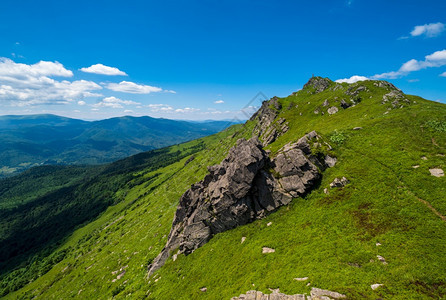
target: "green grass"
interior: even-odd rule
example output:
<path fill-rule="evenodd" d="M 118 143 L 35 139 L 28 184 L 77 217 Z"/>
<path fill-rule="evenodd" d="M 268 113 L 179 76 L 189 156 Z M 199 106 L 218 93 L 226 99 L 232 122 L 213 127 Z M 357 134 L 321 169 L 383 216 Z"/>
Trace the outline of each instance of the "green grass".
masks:
<path fill-rule="evenodd" d="M 344 293 L 351 299 L 437 299 L 446 297 L 446 224 L 418 199 L 428 201 L 441 215 L 446 215 L 446 177 L 437 178 L 430 175 L 429 168 L 437 167 L 446 170 L 446 134 L 435 125 L 429 125 L 431 120 L 443 122 L 446 111 L 445 105 L 410 96 L 411 104 L 392 110 L 390 104 L 381 104 L 382 96 L 389 92 L 370 81 L 357 83 L 369 89 L 359 93 L 360 103 L 345 110 L 340 107 L 340 101 L 351 99 L 344 92 L 352 85 L 344 84 L 342 89 L 314 94 L 305 89 L 291 96 L 280 99 L 283 108 L 279 116 L 289 121 L 289 130 L 268 147 L 273 155 L 284 145 L 315 129 L 334 148 L 330 150 L 338 159 L 336 166 L 325 171 L 319 187 L 304 198 L 298 199 L 262 220 L 216 235 L 211 241 L 188 256 L 180 255 L 176 261 L 169 260 L 152 278 L 146 278 L 148 264 L 165 245 L 179 198 L 190 186 L 207 174 L 206 166 L 219 163 L 239 137 L 250 137 L 254 122 L 249 122 L 235 133 L 229 131 L 204 139 L 206 149 L 195 154 L 195 159 L 185 165 L 186 158 L 162 168 L 141 173 L 153 179 L 125 190 L 124 200 L 108 209 L 99 218 L 74 232 L 59 250 L 67 249 L 66 257 L 45 274 L 17 292 L 7 295 L 8 299 L 22 298 L 63 299 L 74 297 L 89 299 L 227 299 L 253 289 L 269 293 L 269 288 L 278 288 L 286 294 L 309 293 L 312 286 Z M 347 177 L 351 182 L 342 189 L 330 189 L 329 185 L 335 177 Z M 313 113 L 317 108 L 321 112 L 334 105 L 339 107 L 339 112 L 333 115 Z M 292 278 L 308 276 L 311 287 Z M 261 249 L 266 246 L 276 249 L 276 253 L 262 254 Z M 374 292 L 369 286 L 380 282 L 383 286 Z M 385 265 L 377 260 L 377 255 L 383 256 L 389 264 Z M 122 278 L 116 279 L 121 269 L 126 271 Z M 322 105 L 327 98 L 331 104 L 326 107 Z M 200 292 L 201 287 L 207 287 L 207 293 Z M 248 239 L 240 244 L 242 236 Z"/>

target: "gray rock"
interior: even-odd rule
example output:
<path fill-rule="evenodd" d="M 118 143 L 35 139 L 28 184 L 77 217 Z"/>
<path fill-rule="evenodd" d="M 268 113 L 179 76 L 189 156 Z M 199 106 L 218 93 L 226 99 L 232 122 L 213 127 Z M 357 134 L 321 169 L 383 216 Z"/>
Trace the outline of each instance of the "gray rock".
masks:
<path fill-rule="evenodd" d="M 317 77 L 312 77 L 303 87 L 304 91 L 306 89 L 312 88 L 316 91 L 313 93 L 319 93 L 329 88 L 329 86 L 334 82 L 327 78 Z"/>
<path fill-rule="evenodd" d="M 322 105 L 325 107 L 329 105 L 329 101 L 326 99 L 323 103 Z"/>
<path fill-rule="evenodd" d="M 371 287 L 372 290 L 375 290 L 384 285 L 382 284 L 372 284 Z"/>
<path fill-rule="evenodd" d="M 242 237 L 241 239 L 241 243 L 244 243 L 246 239 L 246 237 Z"/>
<path fill-rule="evenodd" d="M 444 171 L 442 169 L 438 168 L 433 168 L 435 169 L 429 169 L 430 172 L 432 176 L 439 177 L 445 176 L 444 175 Z"/>
<path fill-rule="evenodd" d="M 330 115 L 334 114 L 338 112 L 338 108 L 334 106 L 332 107 L 330 107 L 327 111 L 328 114 Z"/>
<path fill-rule="evenodd" d="M 334 167 L 337 161 L 337 158 L 329 156 L 328 154 L 325 158 L 325 163 L 329 168 Z"/>
<path fill-rule="evenodd" d="M 346 109 L 350 107 L 352 105 L 348 103 L 343 99 L 341 101 L 341 107 L 344 109 Z"/>
<path fill-rule="evenodd" d="M 263 247 L 262 249 L 262 253 L 265 254 L 270 253 L 274 253 L 275 251 L 275 249 L 267 247 Z"/>
<path fill-rule="evenodd" d="M 261 107 L 250 119 L 258 122 L 253 130 L 253 136 L 259 136 L 263 141 L 263 145 L 265 146 L 275 141 L 275 140 L 289 129 L 288 124 L 284 118 L 281 118 L 276 121 L 276 117 L 277 117 L 282 107 L 277 97 L 273 97 L 268 101 L 263 102 Z"/>
<path fill-rule="evenodd" d="M 332 183 L 330 183 L 330 187 L 333 188 L 337 187 L 338 188 L 343 187 L 349 183 L 349 180 L 345 177 L 340 178 L 342 179 L 337 178 L 336 177 Z"/>
<path fill-rule="evenodd" d="M 279 289 L 275 289 L 274 291 L 273 289 L 271 294 L 263 294 L 262 292 L 254 290 L 249 291 L 237 297 L 232 297 L 231 300 L 306 300 L 306 296 L 302 294 L 288 295 L 281 293 L 280 293 Z"/>
<path fill-rule="evenodd" d="M 384 257 L 383 257 L 379 255 L 377 255 L 378 260 L 382 263 L 382 264 L 387 265 L 387 263 Z"/>
<path fill-rule="evenodd" d="M 311 297 L 314 298 L 318 297 L 320 298 L 324 296 L 336 299 L 339 299 L 346 298 L 346 295 L 331 291 L 327 290 L 325 290 L 313 287 L 311 290 Z"/>
<path fill-rule="evenodd" d="M 275 157 L 270 159 L 262 147 L 258 139 L 240 140 L 229 152 L 228 156 L 219 164 L 208 168 L 209 172 L 203 180 L 193 185 L 184 193 L 180 199 L 166 246 L 148 267 L 149 276 L 163 265 L 175 249 L 179 249 L 177 254 L 189 254 L 206 243 L 216 234 L 260 219 L 284 205 L 288 204 L 292 199 L 303 195 L 311 190 L 320 179 L 321 175 L 319 169 L 324 169 L 326 165 L 311 154 L 311 148 L 309 142 L 320 138 L 314 131 L 306 135 L 295 143 L 289 144 L 280 149 Z M 273 174 L 268 170 L 273 170 Z"/>
<path fill-rule="evenodd" d="M 361 130 L 363 128 L 361 127 L 354 127 L 353 130 Z"/>
<path fill-rule="evenodd" d="M 306 281 L 310 278 L 306 277 L 301 277 L 303 278 L 294 278 L 294 280 L 299 281 Z"/>
<path fill-rule="evenodd" d="M 201 288 L 200 289 L 201 292 L 206 292 L 207 290 L 207 288 L 205 287 Z"/>

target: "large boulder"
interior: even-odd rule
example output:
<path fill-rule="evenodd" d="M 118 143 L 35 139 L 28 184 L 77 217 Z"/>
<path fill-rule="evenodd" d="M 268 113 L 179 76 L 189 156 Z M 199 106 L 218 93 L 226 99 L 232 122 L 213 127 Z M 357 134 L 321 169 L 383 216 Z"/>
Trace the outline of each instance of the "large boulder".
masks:
<path fill-rule="evenodd" d="M 294 198 L 301 196 L 310 191 L 321 177 L 320 171 L 326 167 L 325 162 L 312 155 L 310 142 L 321 138 L 313 131 L 294 143 L 288 144 L 282 148 L 274 158 L 270 159 L 257 138 L 248 140 L 240 139 L 235 146 L 230 150 L 228 155 L 220 164 L 208 168 L 209 172 L 203 180 L 193 185 L 184 193 L 180 199 L 166 246 L 149 267 L 149 275 L 161 267 L 171 255 L 180 253 L 189 254 L 206 243 L 216 234 L 251 222 L 264 217 L 281 206 L 286 205 Z"/>

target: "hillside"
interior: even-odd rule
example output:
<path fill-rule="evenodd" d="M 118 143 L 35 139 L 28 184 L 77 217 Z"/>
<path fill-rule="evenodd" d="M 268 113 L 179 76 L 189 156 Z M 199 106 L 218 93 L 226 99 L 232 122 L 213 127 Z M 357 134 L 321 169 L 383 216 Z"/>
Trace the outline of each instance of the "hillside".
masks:
<path fill-rule="evenodd" d="M 108 163 L 141 152 L 164 147 L 195 139 L 217 132 L 235 123 L 224 121 L 191 122 L 145 117 L 121 117 L 89 122 L 80 120 L 51 115 L 31 115 L 27 116 L 0 116 L 0 173 L 0 177 L 16 174 L 33 166 L 61 164 L 75 164 L 79 165 Z"/>
<path fill-rule="evenodd" d="M 180 145 L 146 153 L 149 158 L 143 163 L 133 157 L 105 167 L 90 178 L 78 173 L 80 181 L 85 180 L 77 191 L 89 190 L 85 186 L 95 187 L 97 180 L 110 187 L 98 189 L 98 194 L 86 194 L 82 203 L 74 192 L 69 205 L 78 205 L 76 212 L 83 213 L 92 207 L 79 204 L 98 200 L 102 207 L 57 235 L 57 240 L 47 241 L 43 249 L 29 253 L 26 259 L 15 254 L 18 263 L 2 269 L 2 289 L 7 299 L 64 299 L 74 297 L 82 299 L 231 299 L 254 289 L 268 295 L 275 288 L 288 295 L 309 294 L 314 287 L 342 293 L 349 299 L 437 299 L 446 297 L 446 198 L 446 177 L 442 176 L 446 166 L 446 105 L 405 94 L 386 81 L 363 81 L 352 84 L 332 82 L 328 79 L 313 77 L 302 89 L 285 98 L 272 97 L 246 124 L 231 127 L 218 134 Z M 169 251 L 164 264 L 148 276 L 148 269 L 168 243 L 174 217 L 183 221 L 180 201 L 193 184 L 215 182 L 214 174 L 222 168 L 209 166 L 225 166 L 234 159 L 239 139 L 260 138 L 262 155 L 274 162 L 284 150 L 314 130 L 320 139 L 312 142 L 307 158 L 325 159 L 329 155 L 337 160 L 331 167 L 316 168 L 320 174 L 306 191 L 299 194 L 289 203 L 237 226 L 220 231 L 190 251 Z M 15 245 L 9 240 L 6 245 L 4 236 L 21 236 L 17 216 L 3 221 L 2 243 L 6 249 Z M 17 205 L 13 210 L 19 215 L 29 214 L 29 205 L 41 212 L 41 202 L 31 197 L 26 205 Z M 283 175 L 270 168 L 259 168 L 281 181 Z M 333 187 L 329 185 L 344 177 L 348 180 Z M 55 194 L 63 183 L 56 183 L 51 189 Z M 9 191 L 19 183 L 10 182 Z M 3 208 L 4 217 L 12 215 Z M 41 232 L 50 222 L 43 225 L 37 232 Z M 211 201 L 204 197 L 203 206 Z"/>

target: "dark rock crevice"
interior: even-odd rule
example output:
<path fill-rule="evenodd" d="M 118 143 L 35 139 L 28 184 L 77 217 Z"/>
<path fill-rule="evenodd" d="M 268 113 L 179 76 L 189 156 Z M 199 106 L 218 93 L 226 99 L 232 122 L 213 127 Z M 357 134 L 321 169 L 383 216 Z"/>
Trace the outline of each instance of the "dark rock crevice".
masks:
<path fill-rule="evenodd" d="M 228 156 L 218 165 L 208 167 L 209 172 L 203 180 L 193 185 L 184 193 L 180 199 L 166 246 L 149 267 L 149 276 L 163 265 L 170 255 L 182 253 L 189 254 L 209 241 L 214 235 L 260 219 L 282 206 L 290 203 L 293 198 L 301 197 L 313 189 L 321 178 L 321 170 L 326 167 L 324 160 L 320 160 L 311 154 L 310 142 L 321 138 L 313 131 L 297 141 L 286 145 L 272 158 L 264 151 L 260 142 L 256 137 L 247 141 L 242 139 L 238 140 L 237 145 L 230 150 Z M 273 176 L 272 172 L 278 176 Z"/>

